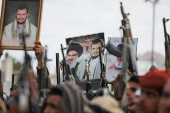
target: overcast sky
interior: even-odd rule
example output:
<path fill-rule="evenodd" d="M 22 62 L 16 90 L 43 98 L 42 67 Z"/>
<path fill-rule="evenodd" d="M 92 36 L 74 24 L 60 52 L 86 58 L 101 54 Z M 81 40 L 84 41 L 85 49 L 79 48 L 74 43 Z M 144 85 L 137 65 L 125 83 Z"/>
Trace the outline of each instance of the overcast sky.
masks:
<path fill-rule="evenodd" d="M 152 3 L 144 1 L 146 0 L 86 0 L 44 0 L 41 27 L 40 41 L 41 41 L 43 46 L 48 44 L 48 52 L 49 58 L 53 58 L 53 61 L 49 62 L 48 65 L 51 73 L 55 73 L 55 53 L 60 53 L 60 60 L 62 60 L 61 53 L 60 44 L 66 45 L 65 39 L 71 37 L 97 33 L 104 32 L 105 36 L 106 44 L 109 37 L 121 37 L 119 30 L 121 23 L 122 16 L 120 10 L 120 2 L 123 2 L 124 9 L 126 13 L 130 13 L 129 19 L 130 19 L 132 33 L 133 37 L 138 38 L 138 43 L 137 54 L 143 54 L 151 50 L 152 38 L 152 27 L 153 7 Z M 165 54 L 164 45 L 164 36 L 163 25 L 162 21 L 163 17 L 170 18 L 170 0 L 160 0 L 156 6 L 155 23 L 155 41 L 154 50 L 159 53 L 163 55 Z M 22 61 L 23 57 L 23 52 L 15 50 L 5 50 L 4 53 L 8 52 L 10 56 Z M 166 24 L 168 33 L 170 33 L 170 21 Z M 29 52 L 33 58 L 34 56 L 34 52 Z M 37 62 L 33 60 L 35 68 L 37 63 Z M 2 0 L 0 0 L 0 7 L 2 3 Z M 1 58 L 4 59 L 4 56 Z"/>

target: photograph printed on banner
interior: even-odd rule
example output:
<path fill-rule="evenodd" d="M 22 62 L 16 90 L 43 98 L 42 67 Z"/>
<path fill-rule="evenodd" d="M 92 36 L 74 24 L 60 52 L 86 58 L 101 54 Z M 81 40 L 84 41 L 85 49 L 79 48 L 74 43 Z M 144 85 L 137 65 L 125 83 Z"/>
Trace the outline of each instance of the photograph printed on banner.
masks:
<path fill-rule="evenodd" d="M 115 57 L 117 56 L 113 55 L 107 51 L 107 55 L 106 66 L 106 75 L 105 77 L 108 82 L 110 82 L 114 80 L 116 78 L 118 74 L 122 69 L 122 60 L 124 60 L 120 57 Z M 109 37 L 108 41 L 109 40 L 110 40 L 112 44 L 116 47 L 117 47 L 121 52 L 123 48 L 122 39 L 122 38 Z M 136 56 L 137 53 L 137 43 L 138 39 L 137 38 L 133 38 L 134 44 L 134 52 Z"/>
<path fill-rule="evenodd" d="M 94 34 L 90 35 L 82 36 L 77 37 L 69 38 L 66 39 L 67 49 L 66 60 L 69 65 L 71 70 L 72 70 L 72 74 L 73 74 L 76 80 L 76 81 L 85 79 L 85 60 L 86 62 L 86 59 L 90 66 L 89 67 L 90 74 L 91 72 L 89 79 L 100 79 L 100 68 L 99 51 L 99 46 L 102 50 L 102 55 L 101 55 L 103 58 L 103 54 L 105 42 L 104 37 L 104 33 L 97 33 L 99 34 Z"/>

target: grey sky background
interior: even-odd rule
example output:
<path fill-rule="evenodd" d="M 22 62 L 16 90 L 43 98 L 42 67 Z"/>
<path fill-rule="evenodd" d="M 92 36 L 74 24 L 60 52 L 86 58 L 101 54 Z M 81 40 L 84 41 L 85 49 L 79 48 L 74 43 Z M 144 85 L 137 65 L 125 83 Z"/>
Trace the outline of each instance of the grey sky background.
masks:
<path fill-rule="evenodd" d="M 130 13 L 129 19 L 130 19 L 132 33 L 133 37 L 138 38 L 137 54 L 143 54 L 151 50 L 152 38 L 152 25 L 153 5 L 149 2 L 145 2 L 145 0 L 86 0 L 44 0 L 43 6 L 43 10 L 41 28 L 40 40 L 43 46 L 48 44 L 48 56 L 54 60 L 50 62 L 49 61 L 48 66 L 51 73 L 55 73 L 55 53 L 60 53 L 60 61 L 62 58 L 60 44 L 63 44 L 64 47 L 66 47 L 66 43 L 65 38 L 73 37 L 103 32 L 105 33 L 105 42 L 107 43 L 109 37 L 121 37 L 119 30 L 120 25 L 121 27 L 121 22 L 122 16 L 120 10 L 120 2 L 123 2 L 125 13 Z M 162 21 L 163 17 L 170 18 L 170 0 L 160 0 L 156 6 L 155 21 L 155 41 L 154 50 L 159 53 L 163 55 L 165 54 L 164 45 L 164 36 L 163 25 Z M 13 50 L 5 50 L 4 53 L 8 52 L 10 56 L 11 56 L 23 62 L 23 51 Z M 170 21 L 166 24 L 167 28 L 167 32 L 170 33 Z M 37 63 L 35 59 L 33 65 L 35 70 Z M 32 57 L 35 57 L 34 52 L 29 52 Z M 0 0 L 0 7 L 2 3 L 2 0 Z M 5 57 L 5 54 L 2 58 L 2 61 Z"/>

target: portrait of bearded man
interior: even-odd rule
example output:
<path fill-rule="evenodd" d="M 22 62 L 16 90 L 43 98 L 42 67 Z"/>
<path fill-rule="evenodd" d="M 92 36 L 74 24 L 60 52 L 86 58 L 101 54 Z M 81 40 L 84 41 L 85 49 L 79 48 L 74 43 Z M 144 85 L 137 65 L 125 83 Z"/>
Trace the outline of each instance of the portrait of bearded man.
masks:
<path fill-rule="evenodd" d="M 15 18 L 13 22 L 8 24 L 5 26 L 4 27 L 2 38 L 2 46 L 22 46 L 22 37 L 21 39 L 20 35 L 24 35 L 26 39 L 26 43 L 27 47 L 32 47 L 34 46 L 33 42 L 36 41 L 36 37 L 37 27 L 29 21 L 29 17 L 28 19 L 30 13 L 29 12 L 28 6 L 24 4 L 19 4 L 17 8 L 16 7 Z"/>

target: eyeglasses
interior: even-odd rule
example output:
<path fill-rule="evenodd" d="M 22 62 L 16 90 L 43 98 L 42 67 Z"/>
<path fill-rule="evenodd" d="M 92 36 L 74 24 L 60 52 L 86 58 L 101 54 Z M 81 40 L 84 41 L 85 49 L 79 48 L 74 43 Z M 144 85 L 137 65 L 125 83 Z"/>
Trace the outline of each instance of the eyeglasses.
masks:
<path fill-rule="evenodd" d="M 76 54 L 71 54 L 73 55 L 68 55 L 68 57 L 76 57 L 78 55 Z"/>

